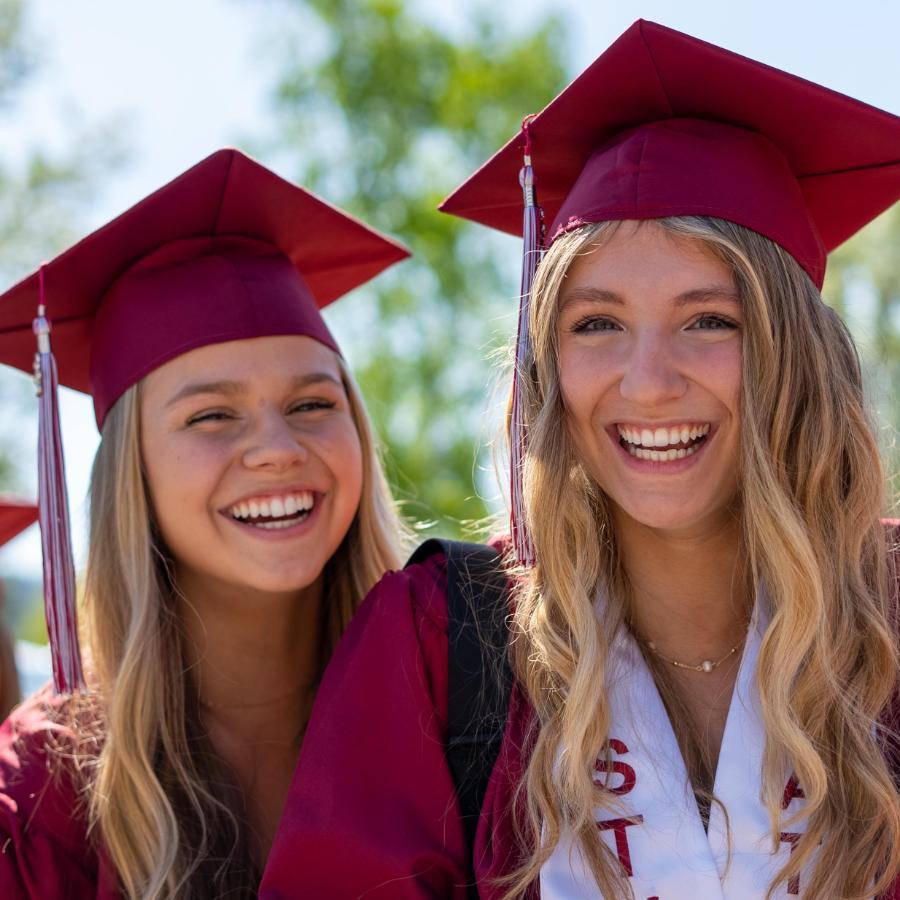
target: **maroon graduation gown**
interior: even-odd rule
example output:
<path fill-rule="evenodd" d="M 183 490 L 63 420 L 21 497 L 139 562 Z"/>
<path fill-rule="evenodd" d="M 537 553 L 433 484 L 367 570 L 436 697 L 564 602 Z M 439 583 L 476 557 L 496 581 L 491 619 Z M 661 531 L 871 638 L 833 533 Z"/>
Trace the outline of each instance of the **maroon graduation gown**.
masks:
<path fill-rule="evenodd" d="M 361 898 L 376 900 L 465 899 L 467 884 L 477 877 L 482 898 L 498 898 L 503 891 L 489 884 L 492 878 L 509 870 L 514 849 L 510 786 L 516 783 L 524 755 L 521 748 L 531 712 L 515 691 L 503 746 L 485 798 L 484 813 L 476 835 L 475 872 L 471 871 L 453 782 L 443 754 L 447 723 L 447 616 L 445 560 L 438 555 L 417 566 L 387 575 L 360 607 L 326 671 L 306 733 L 300 759 L 260 889 L 261 900 Z"/>
<path fill-rule="evenodd" d="M 121 897 L 114 871 L 105 856 L 87 836 L 85 798 L 79 795 L 71 775 L 57 765 L 57 756 L 48 753 L 48 741 L 64 745 L 73 738 L 70 733 L 53 724 L 47 711 L 57 703 L 48 687 L 29 698 L 0 726 L 0 896 L 5 900 L 115 900 Z"/>
<path fill-rule="evenodd" d="M 497 900 L 503 893 L 495 878 L 509 872 L 517 858 L 512 791 L 527 762 L 526 737 L 533 713 L 521 694 L 514 688 L 503 746 L 488 787 L 474 848 L 474 873 L 469 863 L 452 779 L 443 754 L 447 724 L 447 613 L 444 559 L 435 556 L 423 564 L 386 576 L 360 608 L 336 651 L 323 680 L 260 890 L 260 900 L 360 898 L 367 900 L 465 899 L 467 883 L 476 878 L 482 900 Z M 900 900 L 899 884 L 885 900 Z M 540 891 L 535 885 L 527 900 L 537 900 Z"/>

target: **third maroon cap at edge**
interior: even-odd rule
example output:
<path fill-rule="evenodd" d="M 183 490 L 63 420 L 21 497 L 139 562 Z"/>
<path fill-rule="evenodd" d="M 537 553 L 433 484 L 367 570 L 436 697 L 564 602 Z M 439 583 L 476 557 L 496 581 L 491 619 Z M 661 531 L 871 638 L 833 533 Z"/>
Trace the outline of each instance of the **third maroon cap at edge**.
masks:
<path fill-rule="evenodd" d="M 0 495 L 0 547 L 6 544 L 22 531 L 37 521 L 38 517 L 38 509 L 35 504 L 22 499 Z"/>
<path fill-rule="evenodd" d="M 548 221 L 547 241 L 586 222 L 704 214 L 730 220 L 763 234 L 791 253 L 820 288 L 827 254 L 900 198 L 900 117 L 653 22 L 637 21 L 528 125 L 537 197 Z M 514 234 L 522 234 L 522 194 L 518 178 L 523 156 L 524 137 L 518 134 L 443 202 L 441 210 Z"/>
<path fill-rule="evenodd" d="M 199 346 L 255 337 L 295 334 L 309 336 L 339 352 L 318 310 L 410 254 L 400 245 L 306 190 L 287 181 L 235 149 L 219 150 L 43 266 L 43 297 L 61 384 L 93 395 L 98 425 L 121 394 L 163 363 Z M 30 372 L 36 350 L 32 325 L 42 295 L 38 270 L 0 296 L 0 361 Z"/>

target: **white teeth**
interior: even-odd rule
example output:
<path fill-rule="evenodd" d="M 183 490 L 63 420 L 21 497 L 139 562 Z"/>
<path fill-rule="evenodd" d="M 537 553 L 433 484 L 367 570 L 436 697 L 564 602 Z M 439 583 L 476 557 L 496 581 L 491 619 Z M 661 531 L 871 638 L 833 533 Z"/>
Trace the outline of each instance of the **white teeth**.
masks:
<path fill-rule="evenodd" d="M 272 497 L 265 500 L 257 499 L 241 502 L 231 507 L 229 511 L 231 516 L 236 519 L 280 518 L 284 517 L 301 515 L 309 512 L 314 507 L 314 494 L 308 490 L 281 497 Z M 274 524 L 257 522 L 262 527 L 268 527 Z M 276 523 L 279 527 L 283 527 L 283 523 Z M 288 526 L 296 522 L 288 522 Z"/>
<path fill-rule="evenodd" d="M 696 452 L 699 447 L 695 446 L 679 449 L 670 449 L 666 451 L 661 451 L 648 449 L 639 445 L 629 444 L 626 447 L 627 451 L 633 456 L 639 459 L 657 462 L 666 462 L 684 458 Z"/>
<path fill-rule="evenodd" d="M 654 429 L 645 428 L 639 429 L 626 425 L 618 425 L 617 429 L 620 437 L 626 444 L 637 445 L 647 448 L 669 447 L 679 443 L 687 443 L 709 433 L 711 425 L 707 424 L 700 426 L 689 426 L 685 424 L 666 428 L 662 427 Z"/>

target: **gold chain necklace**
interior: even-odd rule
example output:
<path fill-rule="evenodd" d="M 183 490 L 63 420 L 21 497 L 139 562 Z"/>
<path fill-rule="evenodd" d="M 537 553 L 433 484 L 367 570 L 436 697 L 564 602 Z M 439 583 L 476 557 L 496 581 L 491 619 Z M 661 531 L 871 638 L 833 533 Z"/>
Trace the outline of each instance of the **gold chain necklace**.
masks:
<path fill-rule="evenodd" d="M 698 665 L 691 665 L 663 656 L 658 650 L 654 642 L 650 641 L 644 641 L 645 645 L 659 658 L 675 667 L 709 674 L 734 654 L 744 643 L 746 636 L 718 660 L 704 660 Z"/>

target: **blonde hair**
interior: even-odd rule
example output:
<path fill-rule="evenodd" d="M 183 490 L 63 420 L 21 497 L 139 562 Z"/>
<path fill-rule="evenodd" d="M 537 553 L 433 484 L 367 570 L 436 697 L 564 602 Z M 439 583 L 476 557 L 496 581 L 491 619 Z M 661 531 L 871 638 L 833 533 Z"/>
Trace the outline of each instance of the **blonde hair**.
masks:
<path fill-rule="evenodd" d="M 76 711 L 84 734 L 85 705 L 93 706 L 95 733 L 84 737 L 85 757 L 78 762 L 84 772 L 90 822 L 114 866 L 128 898 L 180 900 L 210 896 L 255 896 L 260 874 L 253 863 L 240 813 L 241 801 L 233 778 L 216 758 L 200 723 L 198 699 L 186 673 L 183 633 L 169 573 L 171 565 L 156 528 L 143 471 L 140 444 L 139 385 L 124 393 L 108 414 L 92 474 L 90 546 L 87 564 L 83 621 L 87 632 L 95 691 Z M 348 534 L 325 568 L 325 643 L 322 659 L 326 660 L 361 600 L 387 569 L 398 567 L 401 531 L 359 390 L 342 360 L 338 363 L 363 451 L 363 493 Z"/>
<path fill-rule="evenodd" d="M 884 505 L 882 468 L 863 398 L 858 358 L 846 328 L 793 258 L 773 242 L 734 223 L 702 216 L 655 220 L 665 231 L 697 240 L 730 266 L 743 304 L 743 332 L 740 471 L 742 548 L 751 584 L 765 583 L 772 605 L 772 618 L 762 643 L 756 676 L 766 733 L 761 795 L 770 815 L 774 846 L 785 824 L 781 807 L 786 775 L 794 771 L 805 794 L 806 829 L 766 896 L 813 862 L 803 893 L 811 900 L 866 897 L 883 892 L 900 870 L 900 801 L 885 756 L 885 733 L 875 742 L 871 733 L 898 687 L 897 631 L 888 573 L 885 530 L 878 518 Z M 521 866 L 505 880 L 508 898 L 518 897 L 533 883 L 565 830 L 574 836 L 604 897 L 632 898 L 630 885 L 596 829 L 595 808 L 614 808 L 616 798 L 593 783 L 592 772 L 611 725 L 606 668 L 613 634 L 629 619 L 629 582 L 618 549 L 608 500 L 581 465 L 568 429 L 560 388 L 557 339 L 558 297 L 572 261 L 596 247 L 617 224 L 583 226 L 555 242 L 540 265 L 533 288 L 530 322 L 534 356 L 526 371 L 525 407 L 530 436 L 524 476 L 526 513 L 539 564 L 523 576 L 514 614 L 513 667 L 537 714 L 533 750 L 516 798 L 526 811 Z M 607 586 L 611 604 L 601 622 L 591 602 L 601 579 Z M 672 722 L 682 748 L 697 747 L 697 738 L 677 718 Z M 685 753 L 699 778 L 697 754 Z"/>

